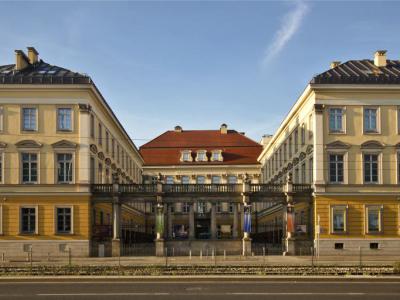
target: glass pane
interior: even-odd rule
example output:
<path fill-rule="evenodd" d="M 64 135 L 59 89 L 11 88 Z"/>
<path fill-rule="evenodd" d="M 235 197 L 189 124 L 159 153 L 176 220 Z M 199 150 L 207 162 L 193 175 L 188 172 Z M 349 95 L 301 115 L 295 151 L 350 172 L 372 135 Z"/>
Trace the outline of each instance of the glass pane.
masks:
<path fill-rule="evenodd" d="M 368 231 L 371 232 L 375 231 L 379 231 L 379 211 L 375 210 L 368 210 Z"/>

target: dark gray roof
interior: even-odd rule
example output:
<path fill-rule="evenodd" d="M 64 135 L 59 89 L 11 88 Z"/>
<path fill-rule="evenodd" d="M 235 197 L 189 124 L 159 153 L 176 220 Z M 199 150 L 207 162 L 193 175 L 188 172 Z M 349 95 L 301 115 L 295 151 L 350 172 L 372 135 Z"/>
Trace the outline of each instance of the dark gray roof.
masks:
<path fill-rule="evenodd" d="M 329 70 L 315 76 L 310 82 L 312 84 L 400 84 L 400 60 L 387 60 L 387 65 L 384 67 L 377 67 L 372 60 L 364 59 L 366 60 L 351 60 L 341 64 Z"/>
<path fill-rule="evenodd" d="M 16 72 L 14 64 L 0 66 L 0 84 L 89 84 L 93 83 L 89 76 L 85 74 L 76 72 L 60 67 L 51 65 L 41 60 L 39 62 L 29 66 L 22 70 Z"/>

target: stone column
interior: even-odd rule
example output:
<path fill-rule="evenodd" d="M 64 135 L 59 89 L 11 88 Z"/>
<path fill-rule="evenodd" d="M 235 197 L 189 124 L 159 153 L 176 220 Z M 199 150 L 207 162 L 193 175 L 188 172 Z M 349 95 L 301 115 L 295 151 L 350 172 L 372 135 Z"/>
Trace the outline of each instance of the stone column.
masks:
<path fill-rule="evenodd" d="M 239 220 L 238 211 L 238 205 L 237 203 L 233 203 L 233 228 L 232 237 L 235 239 L 239 238 L 238 237 L 238 224 Z"/>
<path fill-rule="evenodd" d="M 251 216 L 250 193 L 250 180 L 247 174 L 246 173 L 246 177 L 243 183 L 243 189 L 242 193 L 243 205 L 243 228 L 242 251 L 242 255 L 245 256 L 251 255 L 251 240 L 250 236 L 251 230 Z"/>
<path fill-rule="evenodd" d="M 195 226 L 194 209 L 194 202 L 191 202 L 189 208 L 190 206 L 189 213 L 189 239 L 194 239 L 195 237 Z"/>
<path fill-rule="evenodd" d="M 156 256 L 164 256 L 165 254 L 164 231 L 165 227 L 164 218 L 164 206 L 162 197 L 163 193 L 163 188 L 162 177 L 161 173 L 158 178 L 157 185 L 157 198 L 156 215 L 155 219 L 156 237 L 155 243 L 156 249 Z"/>
<path fill-rule="evenodd" d="M 286 202 L 284 208 L 284 224 L 285 234 L 283 238 L 284 239 L 283 243 L 284 247 L 284 255 L 295 255 L 296 251 L 295 250 L 295 238 L 293 237 L 294 229 L 294 218 L 293 195 L 293 187 L 291 173 L 287 177 L 285 187 L 284 185 L 284 190 L 286 197 Z"/>
<path fill-rule="evenodd" d="M 121 242 L 120 238 L 121 228 L 120 220 L 121 216 L 121 204 L 119 198 L 119 185 L 117 180 L 115 180 L 115 174 L 113 178 L 114 179 L 112 195 L 112 203 L 113 223 L 113 227 L 112 250 L 112 256 L 120 256 L 121 254 Z"/>
<path fill-rule="evenodd" d="M 324 109 L 324 105 L 320 104 L 315 104 L 314 107 L 313 133 L 313 171 L 312 169 L 313 174 L 313 178 L 315 185 L 315 192 L 324 192 L 325 188 L 324 169 L 325 171 L 324 162 L 324 142 L 323 138 L 324 134 L 324 125 L 323 121 Z"/>
<path fill-rule="evenodd" d="M 80 181 L 76 183 L 85 184 L 90 184 L 90 118 L 91 106 L 88 104 L 79 104 L 79 167 L 77 176 Z"/>
<path fill-rule="evenodd" d="M 216 216 L 216 204 L 217 203 L 213 202 L 211 204 L 211 239 L 216 239 L 217 237 L 217 233 Z"/>

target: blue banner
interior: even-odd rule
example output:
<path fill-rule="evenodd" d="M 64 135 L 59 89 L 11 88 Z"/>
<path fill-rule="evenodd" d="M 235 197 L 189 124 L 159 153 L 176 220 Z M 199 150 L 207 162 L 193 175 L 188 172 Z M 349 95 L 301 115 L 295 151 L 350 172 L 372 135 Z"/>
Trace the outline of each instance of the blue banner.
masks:
<path fill-rule="evenodd" d="M 243 231 L 246 232 L 251 232 L 251 216 L 250 209 L 246 210 L 245 209 L 244 216 L 244 226 Z"/>

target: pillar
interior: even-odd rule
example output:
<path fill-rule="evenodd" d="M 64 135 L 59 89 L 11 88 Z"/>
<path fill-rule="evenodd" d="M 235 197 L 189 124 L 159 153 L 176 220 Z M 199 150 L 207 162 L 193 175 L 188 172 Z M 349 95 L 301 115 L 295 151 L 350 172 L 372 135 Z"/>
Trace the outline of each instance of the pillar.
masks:
<path fill-rule="evenodd" d="M 119 200 L 119 185 L 117 180 L 115 180 L 115 175 L 114 173 L 113 177 L 112 204 L 113 223 L 113 227 L 112 250 L 112 256 L 120 256 L 121 254 L 121 239 L 120 241 L 121 227 L 120 221 L 121 215 L 121 204 Z"/>
<path fill-rule="evenodd" d="M 189 239 L 194 239 L 195 237 L 195 229 L 194 206 L 194 202 L 190 202 L 189 217 Z"/>
<path fill-rule="evenodd" d="M 284 225 L 285 233 L 283 239 L 284 239 L 283 244 L 284 251 L 284 255 L 294 255 L 296 251 L 295 250 L 295 238 L 293 237 L 294 229 L 294 218 L 293 195 L 293 187 L 291 174 L 288 174 L 284 188 L 284 190 L 286 197 L 286 202 L 284 208 Z"/>
<path fill-rule="evenodd" d="M 323 137 L 324 133 L 323 124 L 323 119 L 324 105 L 320 104 L 315 104 L 314 107 L 313 133 L 313 146 L 314 150 L 313 161 L 313 178 L 315 185 L 315 192 L 324 192 L 325 190 L 324 169 L 325 171 L 324 164 L 324 142 Z"/>
<path fill-rule="evenodd" d="M 164 226 L 165 228 L 164 219 L 164 207 L 162 203 L 157 203 L 156 212 L 156 238 L 155 242 L 156 250 L 156 256 L 164 256 L 164 245 L 165 247 L 164 238 Z"/>
<path fill-rule="evenodd" d="M 246 201 L 243 206 L 244 218 L 243 216 L 244 221 L 243 226 L 242 251 L 242 255 L 245 256 L 251 255 L 251 240 L 250 236 L 251 230 L 251 205 Z"/>
<path fill-rule="evenodd" d="M 78 176 L 80 184 L 90 184 L 90 119 L 91 106 L 88 104 L 79 104 L 79 161 Z"/>
<path fill-rule="evenodd" d="M 238 205 L 239 204 L 235 203 L 233 205 L 233 228 L 232 237 L 235 239 L 239 238 L 238 237 L 238 221 L 239 223 L 238 216 Z"/>
<path fill-rule="evenodd" d="M 217 203 L 213 202 L 211 204 L 211 239 L 216 239 L 217 237 L 217 233 L 216 216 L 216 204 Z"/>

